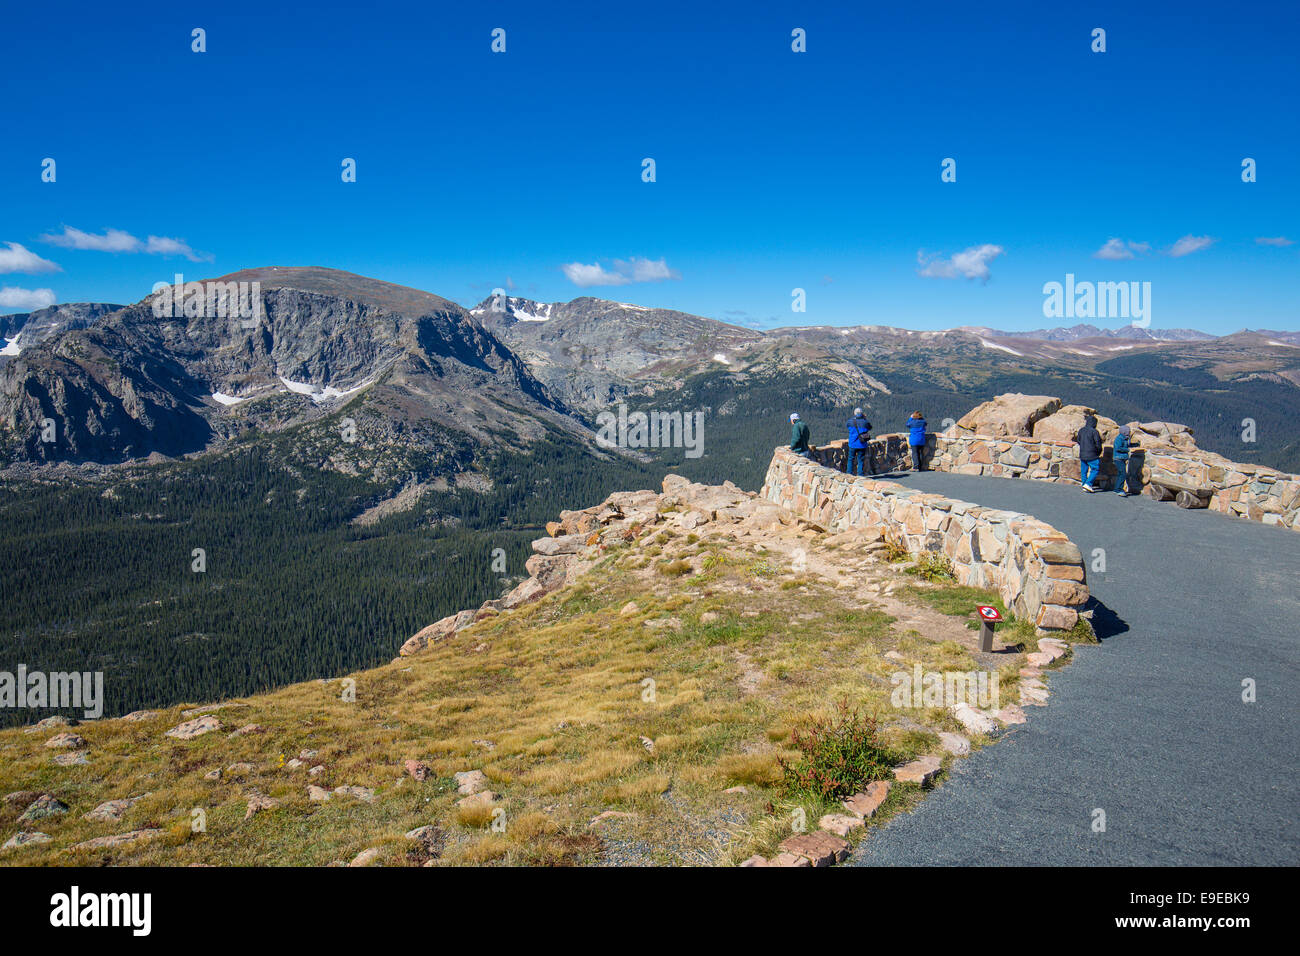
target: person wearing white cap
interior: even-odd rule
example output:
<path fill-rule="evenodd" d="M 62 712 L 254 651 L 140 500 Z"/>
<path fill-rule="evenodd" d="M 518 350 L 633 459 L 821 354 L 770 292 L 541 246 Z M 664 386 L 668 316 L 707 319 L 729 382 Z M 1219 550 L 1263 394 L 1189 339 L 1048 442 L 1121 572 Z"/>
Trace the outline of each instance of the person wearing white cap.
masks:
<path fill-rule="evenodd" d="M 850 475 L 866 475 L 868 463 L 867 451 L 872 426 L 865 416 L 861 407 L 854 409 L 854 417 L 847 422 L 848 440 L 846 452 L 846 472 Z"/>
<path fill-rule="evenodd" d="M 809 440 L 810 434 L 808 426 L 800 420 L 798 413 L 792 413 L 789 418 L 792 426 L 790 446 L 791 450 L 803 457 L 810 457 L 810 449 Z"/>

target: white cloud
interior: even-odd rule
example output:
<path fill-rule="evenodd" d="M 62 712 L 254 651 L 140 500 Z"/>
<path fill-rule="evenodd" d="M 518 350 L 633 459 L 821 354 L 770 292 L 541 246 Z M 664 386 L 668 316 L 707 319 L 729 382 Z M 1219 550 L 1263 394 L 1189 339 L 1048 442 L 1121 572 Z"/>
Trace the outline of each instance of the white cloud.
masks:
<path fill-rule="evenodd" d="M 939 256 L 927 258 L 923 251 L 918 251 L 917 260 L 919 267 L 918 274 L 925 277 L 951 279 L 960 278 L 988 280 L 991 276 L 988 263 L 1005 252 L 1003 247 L 988 243 L 971 247 L 946 259 Z"/>
<path fill-rule="evenodd" d="M 1175 257 L 1181 257 L 1201 250 L 1210 246 L 1214 240 L 1208 236 L 1194 236 L 1189 234 L 1179 239 L 1168 251 L 1168 255 Z"/>
<path fill-rule="evenodd" d="M 1294 244 L 1295 241 L 1283 236 L 1276 237 L 1260 237 L 1255 240 L 1257 244 L 1278 247 L 1286 247 Z"/>
<path fill-rule="evenodd" d="M 0 308 L 16 309 L 24 311 L 32 311 L 52 305 L 56 302 L 56 294 L 50 289 L 38 289 L 32 290 L 7 286 L 0 289 Z"/>
<path fill-rule="evenodd" d="M 1149 243 L 1141 242 L 1125 241 L 1118 238 L 1111 238 L 1094 254 L 1095 258 L 1110 260 L 1118 260 L 1133 259 L 1135 255 L 1147 253 L 1150 249 Z"/>
<path fill-rule="evenodd" d="M 66 248 L 117 253 L 143 253 L 164 256 L 183 256 L 191 261 L 210 261 L 214 258 L 209 254 L 196 253 L 183 239 L 150 235 L 143 241 L 127 232 L 117 229 L 107 229 L 103 235 L 92 234 L 72 227 L 64 226 L 62 234 L 46 234 L 41 241 Z"/>
<path fill-rule="evenodd" d="M 58 265 L 41 257 L 15 242 L 7 242 L 8 249 L 0 248 L 0 273 L 32 273 L 62 271 Z"/>
<path fill-rule="evenodd" d="M 612 269 L 607 269 L 598 263 L 568 263 L 561 266 L 562 270 L 569 280 L 580 287 L 601 286 L 618 286 L 638 282 L 651 282 L 680 279 L 680 274 L 668 267 L 664 258 L 653 260 L 637 257 L 626 260 L 614 260 Z"/>

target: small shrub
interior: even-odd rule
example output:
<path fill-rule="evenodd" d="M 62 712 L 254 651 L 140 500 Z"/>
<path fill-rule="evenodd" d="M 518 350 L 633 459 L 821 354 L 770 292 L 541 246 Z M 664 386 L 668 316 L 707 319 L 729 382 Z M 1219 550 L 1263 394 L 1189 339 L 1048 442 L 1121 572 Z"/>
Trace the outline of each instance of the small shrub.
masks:
<path fill-rule="evenodd" d="M 689 561 L 682 560 L 661 562 L 657 567 L 658 573 L 667 576 L 679 576 L 692 572 L 692 567 Z"/>
<path fill-rule="evenodd" d="M 802 754 L 796 764 L 780 759 L 785 789 L 792 796 L 831 801 L 844 798 L 858 792 L 870 781 L 888 777 L 893 766 L 899 762 L 898 756 L 880 741 L 876 718 L 862 713 L 842 700 L 831 718 L 813 718 L 792 734 L 792 746 Z"/>
<path fill-rule="evenodd" d="M 906 546 L 899 542 L 889 538 L 884 539 L 884 549 L 883 553 L 886 560 L 891 563 L 898 563 L 906 560 L 911 556 Z"/>
<path fill-rule="evenodd" d="M 954 568 L 951 559 L 941 551 L 925 551 L 920 554 L 915 562 L 908 571 L 928 581 L 949 581 L 955 578 Z"/>

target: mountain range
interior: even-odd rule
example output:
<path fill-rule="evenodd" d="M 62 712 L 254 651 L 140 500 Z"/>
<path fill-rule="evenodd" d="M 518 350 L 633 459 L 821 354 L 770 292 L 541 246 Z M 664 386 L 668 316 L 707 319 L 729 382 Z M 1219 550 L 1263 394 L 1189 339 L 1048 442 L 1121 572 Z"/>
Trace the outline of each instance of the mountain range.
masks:
<path fill-rule="evenodd" d="M 552 304 L 497 294 L 469 309 L 430 293 L 327 268 L 266 267 L 221 276 L 213 283 L 260 283 L 262 311 L 256 322 L 157 314 L 156 293 L 130 306 L 95 303 L 55 306 L 29 314 L 0 317 L 6 344 L 0 375 L 0 455 L 6 463 L 124 463 L 153 456 L 182 457 L 293 429 L 301 455 L 330 468 L 343 408 L 356 432 L 346 465 L 381 481 L 465 471 L 472 446 L 523 448 L 546 434 L 589 440 L 596 414 L 616 403 L 710 410 L 722 434 L 740 434 L 739 424 L 761 416 L 766 446 L 779 442 L 783 416 L 795 407 L 833 419 L 858 404 L 892 420 L 918 401 L 955 417 L 972 404 L 1021 380 L 1063 379 L 1095 404 L 1105 395 L 1129 418 L 1170 418 L 1189 405 L 1201 410 L 1179 420 L 1228 435 L 1253 402 L 1263 404 L 1256 417 L 1300 411 L 1300 332 L 1243 332 L 1219 338 L 1191 330 L 1102 329 L 1089 325 L 1017 333 L 967 326 L 928 332 L 874 325 L 793 327 L 759 331 L 691 314 L 587 297 Z M 1297 450 L 1277 436 L 1265 446 L 1278 466 L 1286 467 Z"/>

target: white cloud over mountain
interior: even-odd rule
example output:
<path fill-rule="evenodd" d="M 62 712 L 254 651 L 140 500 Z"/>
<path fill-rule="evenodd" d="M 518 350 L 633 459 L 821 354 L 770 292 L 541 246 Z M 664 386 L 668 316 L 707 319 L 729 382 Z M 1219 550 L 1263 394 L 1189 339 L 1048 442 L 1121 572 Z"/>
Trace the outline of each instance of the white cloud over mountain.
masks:
<path fill-rule="evenodd" d="M 6 242 L 8 249 L 0 248 L 0 273 L 34 273 L 62 271 L 56 263 L 45 259 L 27 249 L 20 244 L 13 242 Z"/>
<path fill-rule="evenodd" d="M 72 227 L 64 226 L 61 234 L 47 234 L 41 237 L 41 241 L 65 248 L 116 253 L 142 253 L 165 256 L 183 256 L 193 262 L 211 261 L 213 257 L 209 254 L 197 253 L 182 239 L 149 235 L 144 241 L 123 230 L 109 228 L 102 234 L 88 233 Z"/>
<path fill-rule="evenodd" d="M 654 260 L 637 257 L 624 260 L 614 260 L 609 270 L 599 263 L 586 264 L 575 262 L 562 265 L 562 270 L 567 278 L 576 285 L 583 288 L 595 286 L 615 286 L 643 282 L 652 282 L 680 279 L 680 274 L 667 266 L 665 258 Z"/>
<path fill-rule="evenodd" d="M 6 286 L 0 289 L 0 309 L 10 309 L 22 311 L 33 311 L 52 305 L 56 302 L 56 296 L 52 289 L 27 289 Z"/>

